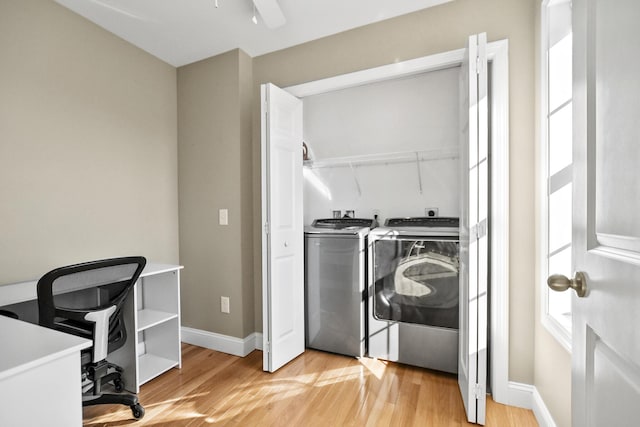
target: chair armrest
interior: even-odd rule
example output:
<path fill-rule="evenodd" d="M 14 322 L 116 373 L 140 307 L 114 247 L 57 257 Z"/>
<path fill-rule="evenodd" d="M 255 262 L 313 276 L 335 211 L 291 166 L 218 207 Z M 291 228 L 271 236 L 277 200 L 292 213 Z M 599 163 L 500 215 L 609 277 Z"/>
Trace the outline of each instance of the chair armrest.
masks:
<path fill-rule="evenodd" d="M 108 352 L 109 320 L 110 316 L 115 312 L 117 307 L 114 305 L 105 309 L 96 311 L 91 311 L 84 316 L 85 320 L 95 323 L 94 332 L 94 341 L 92 362 L 97 362 L 106 359 Z"/>

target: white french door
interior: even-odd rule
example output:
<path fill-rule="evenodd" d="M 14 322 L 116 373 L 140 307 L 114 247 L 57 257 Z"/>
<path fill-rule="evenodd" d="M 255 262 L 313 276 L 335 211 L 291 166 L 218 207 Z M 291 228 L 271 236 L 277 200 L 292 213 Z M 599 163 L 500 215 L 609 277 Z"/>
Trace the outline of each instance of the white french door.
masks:
<path fill-rule="evenodd" d="M 573 255 L 575 271 L 584 273 L 587 294 L 580 298 L 572 291 L 572 423 L 577 426 L 634 426 L 639 424 L 637 406 L 640 401 L 640 224 L 638 217 L 640 206 L 640 81 L 638 77 L 640 36 L 637 27 L 640 20 L 640 3 L 636 0 L 573 0 L 572 8 L 574 37 L 573 92 L 573 154 L 574 158 L 573 229 Z M 574 278 L 550 278 L 557 288 L 578 287 L 580 275 Z"/>
<path fill-rule="evenodd" d="M 462 190 L 460 230 L 460 313 L 458 379 L 468 421 L 484 425 L 486 408 L 487 353 L 488 249 L 489 169 L 488 100 L 486 40 L 486 33 L 469 37 L 461 74 L 461 162 L 462 174 L 461 178 Z"/>
<path fill-rule="evenodd" d="M 262 272 L 263 304 L 263 367 L 265 371 L 273 372 L 303 352 L 305 343 L 304 328 L 304 257 L 302 199 L 302 170 L 303 108 L 301 100 L 272 84 L 265 84 L 261 86 L 262 124 L 261 132 L 262 172 L 263 267 Z"/>

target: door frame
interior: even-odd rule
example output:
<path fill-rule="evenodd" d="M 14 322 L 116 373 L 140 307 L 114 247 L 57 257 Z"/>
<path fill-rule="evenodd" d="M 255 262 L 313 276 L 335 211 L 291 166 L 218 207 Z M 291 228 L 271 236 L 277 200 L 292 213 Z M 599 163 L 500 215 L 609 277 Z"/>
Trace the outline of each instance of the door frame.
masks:
<path fill-rule="evenodd" d="M 490 116 L 491 182 L 490 186 L 491 196 L 490 216 L 491 220 L 490 235 L 491 240 L 490 283 L 491 288 L 490 331 L 490 369 L 491 389 L 493 400 L 499 403 L 512 404 L 514 399 L 509 397 L 509 378 L 508 374 L 509 360 L 509 102 L 508 39 L 487 43 L 487 57 L 491 66 L 490 103 Z M 460 66 L 464 59 L 464 49 L 455 50 L 332 77 L 283 88 L 294 96 L 301 98 L 356 86 L 409 76 L 430 71 Z"/>

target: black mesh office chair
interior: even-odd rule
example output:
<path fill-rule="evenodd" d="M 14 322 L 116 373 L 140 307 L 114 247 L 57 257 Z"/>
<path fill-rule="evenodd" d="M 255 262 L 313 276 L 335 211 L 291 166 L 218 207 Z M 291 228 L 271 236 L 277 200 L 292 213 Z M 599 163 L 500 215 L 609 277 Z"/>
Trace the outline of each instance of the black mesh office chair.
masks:
<path fill-rule="evenodd" d="M 106 355 L 123 346 L 127 338 L 122 309 L 125 299 L 133 287 L 146 264 L 145 257 L 123 257 L 84 263 L 58 268 L 44 275 L 37 283 L 39 318 L 39 325 L 93 340 L 93 347 L 82 351 L 83 406 L 102 404 L 123 404 L 130 407 L 135 418 L 140 420 L 144 415 L 144 410 L 135 394 L 119 393 L 124 390 L 124 384 L 120 374 L 122 368 L 107 361 Z M 102 386 L 111 382 L 117 394 L 102 393 Z"/>

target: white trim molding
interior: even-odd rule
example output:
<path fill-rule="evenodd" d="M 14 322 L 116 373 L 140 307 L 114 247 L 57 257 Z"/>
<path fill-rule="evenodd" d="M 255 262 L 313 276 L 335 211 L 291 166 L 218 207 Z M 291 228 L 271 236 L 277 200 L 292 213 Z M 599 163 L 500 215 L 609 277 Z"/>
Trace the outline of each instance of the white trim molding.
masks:
<path fill-rule="evenodd" d="M 511 406 L 528 409 L 532 409 L 533 399 L 533 395 L 535 388 L 533 385 L 509 381 L 508 384 L 508 397 L 505 403 Z"/>
<path fill-rule="evenodd" d="M 451 51 L 380 66 L 305 83 L 284 88 L 286 91 L 299 98 L 340 90 L 365 84 L 369 84 L 402 77 L 406 77 L 424 72 L 460 66 L 464 57 L 464 48 Z"/>
<path fill-rule="evenodd" d="M 551 415 L 542 398 L 538 392 L 535 386 L 516 382 L 508 382 L 508 399 L 506 404 L 513 406 L 532 410 L 537 421 L 540 427 L 556 427 L 556 424 Z"/>
<path fill-rule="evenodd" d="M 491 291 L 490 334 L 491 340 L 490 383 L 494 400 L 499 403 L 504 403 L 508 392 L 509 340 L 509 265 L 510 261 L 509 238 L 509 95 L 508 39 L 487 43 L 487 57 L 491 64 L 491 139 L 490 143 L 492 156 L 491 177 L 491 204 L 490 208 L 491 222 L 491 270 L 490 287 Z"/>
<path fill-rule="evenodd" d="M 548 62 L 549 48 L 549 7 L 564 3 L 569 0 L 543 0 L 541 5 L 540 40 L 539 54 L 540 60 L 539 122 L 537 124 L 539 128 L 539 136 L 536 151 L 537 158 L 536 175 L 537 184 L 536 195 L 538 206 L 536 213 L 540 231 L 536 236 L 538 249 L 536 255 L 536 267 L 539 278 L 535 286 L 540 288 L 539 299 L 540 322 L 549 333 L 570 353 L 572 352 L 571 330 L 562 325 L 549 311 L 549 296 L 551 292 L 546 283 L 547 277 L 553 272 L 549 271 L 549 217 L 549 169 L 548 165 L 549 151 L 549 88 Z M 569 168 L 568 180 L 571 181 L 571 169 Z"/>
<path fill-rule="evenodd" d="M 182 338 L 182 342 L 237 356 L 244 357 L 256 349 L 261 349 L 262 345 L 262 334 L 258 333 L 252 333 L 243 339 L 239 338 L 183 326 L 181 329 Z M 261 345 L 258 347 L 258 340 Z"/>
<path fill-rule="evenodd" d="M 542 398 L 534 386 L 533 395 L 533 402 L 532 409 L 537 421 L 541 427 L 556 427 L 556 424 L 553 419 Z"/>

